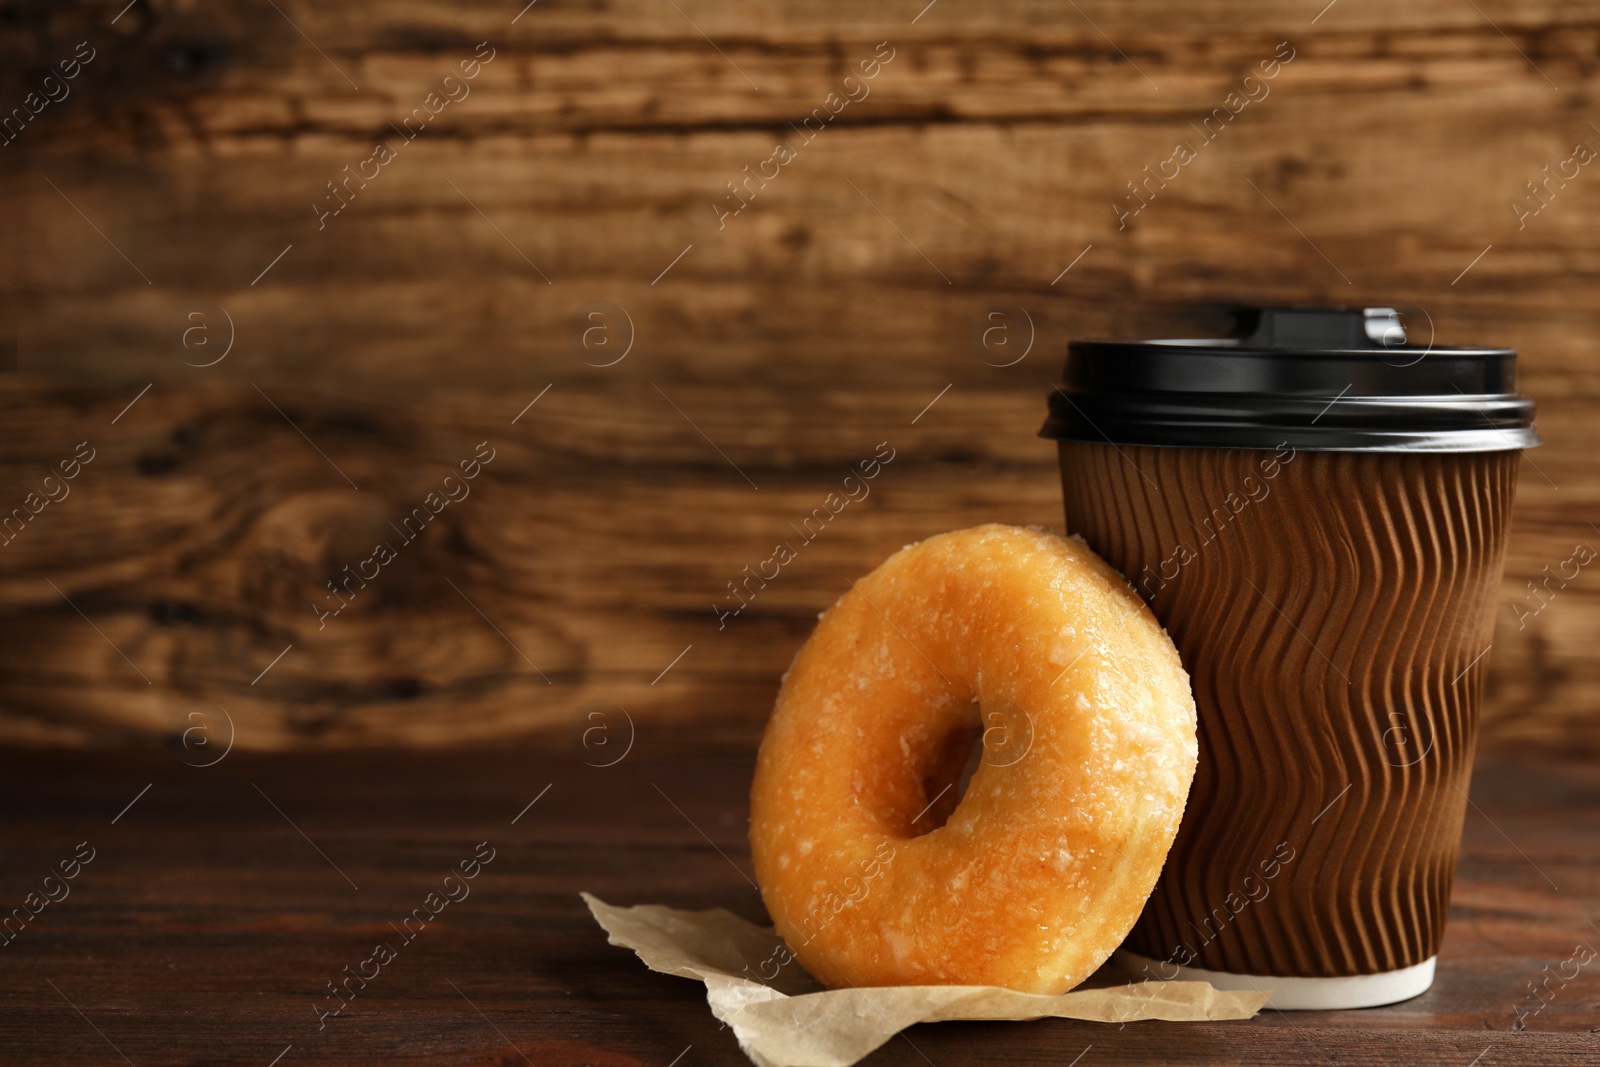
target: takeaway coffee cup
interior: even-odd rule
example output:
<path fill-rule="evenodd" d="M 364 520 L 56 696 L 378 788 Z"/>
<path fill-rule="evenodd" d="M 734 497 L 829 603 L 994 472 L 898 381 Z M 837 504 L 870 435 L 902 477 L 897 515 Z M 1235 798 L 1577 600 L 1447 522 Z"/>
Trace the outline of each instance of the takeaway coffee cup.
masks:
<path fill-rule="evenodd" d="M 1121 571 L 1170 632 L 1190 673 L 1199 715 L 1200 760 L 1181 829 L 1153 894 L 1118 958 L 1147 978 L 1203 978 L 1222 988 L 1272 990 L 1278 1008 L 1348 1008 L 1399 1002 L 1429 988 L 1444 927 L 1467 796 L 1477 718 L 1520 450 L 1537 444 L 1532 402 L 1516 393 L 1512 349 L 1425 347 L 1409 343 L 1391 309 L 1264 309 L 1245 313 L 1240 339 L 1073 343 L 1042 434 L 1058 441 L 1067 526 Z"/>

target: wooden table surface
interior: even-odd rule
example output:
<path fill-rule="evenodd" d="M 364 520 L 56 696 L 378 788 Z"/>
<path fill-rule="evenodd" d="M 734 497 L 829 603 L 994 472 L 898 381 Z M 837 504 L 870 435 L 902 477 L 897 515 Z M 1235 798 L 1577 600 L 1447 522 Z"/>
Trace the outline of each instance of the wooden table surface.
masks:
<path fill-rule="evenodd" d="M 641 737 L 638 750 L 610 768 L 578 746 L 280 755 L 234 752 L 208 768 L 194 751 L 0 751 L 0 903 L 17 908 L 63 860 L 93 851 L 60 901 L 46 905 L 0 952 L 0 1064 L 192 1064 L 296 1067 L 308 1063 L 703 1065 L 748 1062 L 708 1010 L 700 984 L 650 972 L 628 951 L 608 946 L 577 896 L 585 888 L 614 903 L 659 902 L 681 907 L 726 906 L 753 919 L 764 916 L 749 871 L 746 827 L 749 753 L 696 756 Z M 1245 1023 L 1103 1025 L 1063 1021 L 919 1025 L 872 1055 L 868 1064 L 1110 1063 L 1571 1064 L 1600 1062 L 1600 965 L 1591 963 L 1564 984 L 1555 976 L 1577 947 L 1600 944 L 1594 913 L 1600 840 L 1600 768 L 1521 756 L 1480 765 L 1473 783 L 1460 870 L 1437 982 L 1428 994 L 1392 1008 L 1287 1016 L 1269 1011 Z M 403 943 L 393 928 L 463 860 L 492 850 L 492 860 L 413 942 Z M 379 940 L 399 945 L 395 959 L 319 1032 L 325 984 L 361 963 Z"/>

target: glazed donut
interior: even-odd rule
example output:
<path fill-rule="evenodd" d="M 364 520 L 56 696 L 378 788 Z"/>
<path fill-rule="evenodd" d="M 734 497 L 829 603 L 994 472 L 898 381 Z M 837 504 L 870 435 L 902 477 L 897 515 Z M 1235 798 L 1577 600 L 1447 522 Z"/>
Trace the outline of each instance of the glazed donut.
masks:
<path fill-rule="evenodd" d="M 787 672 L 760 747 L 751 800 L 751 844 L 757 879 L 776 929 L 808 972 L 831 987 L 927 984 L 987 985 L 1054 995 L 1076 986 L 1105 961 L 1135 923 L 1177 832 L 1197 760 L 1195 705 L 1176 648 L 1122 577 L 1082 543 L 1040 530 L 992 524 L 932 537 L 895 554 L 827 610 Z"/>

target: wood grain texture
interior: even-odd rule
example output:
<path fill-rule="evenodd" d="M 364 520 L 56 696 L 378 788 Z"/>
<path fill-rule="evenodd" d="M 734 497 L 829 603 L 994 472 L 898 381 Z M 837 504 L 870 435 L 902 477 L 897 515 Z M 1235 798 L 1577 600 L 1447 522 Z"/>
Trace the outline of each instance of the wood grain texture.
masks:
<path fill-rule="evenodd" d="M 728 908 L 759 922 L 765 917 L 748 875 L 745 813 L 753 759 L 697 759 L 683 737 L 654 736 L 612 768 L 582 767 L 579 757 L 504 745 L 441 752 L 233 753 L 211 767 L 184 766 L 213 758 L 195 748 L 139 753 L 0 750 L 0 894 L 11 909 L 84 840 L 96 851 L 63 900 L 48 905 L 2 949 L 0 1055 L 8 1065 L 132 1062 L 144 1067 L 313 1063 L 665 1065 L 692 1046 L 679 1065 L 749 1063 L 709 1012 L 699 983 L 649 972 L 630 952 L 609 946 L 577 896 L 584 889 L 614 903 Z M 918 1025 L 863 1062 L 877 1065 L 1066 1063 L 1092 1044 L 1084 1063 L 1465 1064 L 1472 1063 L 1592 1064 L 1597 980 L 1592 963 L 1563 984 L 1554 978 L 1577 945 L 1595 945 L 1587 909 L 1600 887 L 1591 858 L 1600 842 L 1600 776 L 1591 764 L 1548 761 L 1486 763 L 1475 774 L 1457 888 L 1434 987 L 1420 998 L 1382 1009 L 1262 1015 L 1245 1023 L 1104 1025 L 1066 1021 Z M 368 956 L 377 941 L 399 942 L 393 926 L 484 840 L 495 851 L 464 899 L 451 904 L 321 1031 L 316 1009 L 330 982 Z"/>
<path fill-rule="evenodd" d="M 99 50 L 72 85 L 1 149 L 0 283 L 22 374 L 0 376 L 0 505 L 14 508 L 80 440 L 100 450 L 72 490 L 0 550 L 0 736 L 91 745 L 180 731 L 195 706 L 230 708 L 244 746 L 446 742 L 582 723 L 590 701 L 611 701 L 649 724 L 699 723 L 707 738 L 749 744 L 813 615 L 897 546 L 936 531 L 990 520 L 1060 524 L 1053 454 L 1034 434 L 1068 337 L 1214 331 L 1237 301 L 1406 303 L 1422 337 L 1516 345 L 1547 444 L 1525 460 L 1489 676 L 1484 743 L 1600 746 L 1600 579 L 1588 568 L 1533 600 L 1526 585 L 1600 537 L 1596 411 L 1600 193 L 1586 168 L 1520 227 L 1508 203 L 1582 141 L 1593 143 L 1600 23 L 1584 4 L 1335 6 L 1320 15 L 1300 3 L 1007 4 L 859 9 L 830 0 L 797 0 L 753 14 L 745 5 L 536 4 L 440 3 L 219 6 L 160 0 L 117 14 L 98 5 L 3 4 L 0 90 L 17 102 L 81 39 Z M 485 439 L 500 451 L 472 491 L 323 631 L 310 605 L 320 589 Z M 898 450 L 867 500 L 847 508 L 743 614 L 720 629 L 712 606 L 882 440 Z M 1296 57 L 1121 230 L 1114 202 L 1286 40 Z M 320 229 L 314 204 L 486 40 L 495 58 Z M 796 129 L 884 41 L 894 53 L 858 99 L 808 141 Z M 734 217 L 727 188 L 781 142 L 797 153 Z M 624 360 L 580 343 L 598 301 Z"/>

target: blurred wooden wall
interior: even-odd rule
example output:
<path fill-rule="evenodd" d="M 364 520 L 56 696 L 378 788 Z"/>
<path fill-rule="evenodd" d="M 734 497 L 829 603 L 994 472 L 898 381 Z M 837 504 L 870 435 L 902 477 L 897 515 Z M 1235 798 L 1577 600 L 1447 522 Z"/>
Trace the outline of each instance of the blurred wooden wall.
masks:
<path fill-rule="evenodd" d="M 0 75 L 6 108 L 65 85 L 0 148 L 5 326 L 15 328 L 16 373 L 0 373 L 0 504 L 9 512 L 85 441 L 95 458 L 0 551 L 0 739 L 88 745 L 172 736 L 225 708 L 243 746 L 450 742 L 543 729 L 573 745 L 596 723 L 648 743 L 747 744 L 758 735 L 782 671 L 822 607 L 895 548 L 936 531 L 992 520 L 1059 525 L 1053 451 L 1034 435 L 1069 336 L 1215 330 L 1233 301 L 1399 303 L 1441 341 L 1516 345 L 1547 444 L 1525 460 L 1486 709 L 1485 744 L 1545 742 L 1600 749 L 1600 568 L 1587 566 L 1532 617 L 1525 584 L 1600 539 L 1599 168 L 1584 167 L 1520 220 L 1510 204 L 1583 143 L 1600 147 L 1600 11 L 1577 2 L 1303 0 L 852 4 L 840 0 L 394 3 L 148 0 L 53 4 L 0 1 Z M 895 458 L 738 616 L 719 621 L 713 607 L 883 442 Z M 1113 204 L 1218 107 L 1249 90 L 1255 98 L 1121 230 Z M 495 456 L 412 544 L 391 528 L 483 443 Z M 386 539 L 398 556 L 334 618 L 325 584 Z M 446 93 L 422 131 L 336 201 L 328 190 Z M 726 186 L 761 168 L 781 140 L 794 155 L 737 201 Z M 44 82 L 83 42 L 94 55 L 70 82 Z M 1292 52 L 1264 89 L 1244 76 Z M 801 121 L 838 111 L 810 140 Z M 458 64 L 493 54 L 467 81 Z"/>

